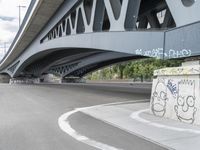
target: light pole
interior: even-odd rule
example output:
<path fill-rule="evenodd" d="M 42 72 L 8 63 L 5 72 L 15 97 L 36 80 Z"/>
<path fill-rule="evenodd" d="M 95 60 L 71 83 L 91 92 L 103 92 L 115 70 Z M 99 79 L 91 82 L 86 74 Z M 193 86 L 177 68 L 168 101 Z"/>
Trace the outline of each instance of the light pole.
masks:
<path fill-rule="evenodd" d="M 26 8 L 26 6 L 18 5 L 20 6 L 16 6 L 19 8 L 19 27 L 20 29 L 21 21 L 21 8 Z"/>

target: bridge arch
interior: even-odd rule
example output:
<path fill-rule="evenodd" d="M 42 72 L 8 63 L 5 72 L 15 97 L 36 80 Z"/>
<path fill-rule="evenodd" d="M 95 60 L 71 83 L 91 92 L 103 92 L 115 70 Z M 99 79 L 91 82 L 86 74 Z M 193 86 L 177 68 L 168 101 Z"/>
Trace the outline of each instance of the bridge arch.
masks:
<path fill-rule="evenodd" d="M 122 61 L 133 59 L 137 56 L 135 55 L 134 55 L 126 53 L 118 52 L 107 50 L 96 49 L 90 48 L 84 49 L 86 48 L 60 48 L 56 47 L 58 48 L 49 49 L 38 52 L 23 61 L 21 59 L 20 63 L 13 74 L 12 75 L 13 77 L 18 76 L 30 76 L 37 77 L 43 74 L 44 73 L 51 73 L 54 67 L 55 68 L 59 68 L 58 66 L 64 70 L 65 70 L 65 74 L 63 73 L 59 75 L 63 76 L 66 76 L 73 73 L 77 72 L 79 70 L 88 68 L 87 69 L 87 71 L 92 69 L 93 68 L 95 69 L 103 66 Z M 74 68 L 71 67 L 73 66 Z"/>

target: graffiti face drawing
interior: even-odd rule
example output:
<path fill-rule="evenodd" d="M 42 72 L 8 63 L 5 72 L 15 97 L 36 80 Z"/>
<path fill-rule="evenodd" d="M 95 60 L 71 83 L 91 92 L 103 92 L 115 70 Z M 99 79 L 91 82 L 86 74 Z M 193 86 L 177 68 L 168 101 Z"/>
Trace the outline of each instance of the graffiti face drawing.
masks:
<path fill-rule="evenodd" d="M 167 93 L 167 88 L 164 81 L 159 80 L 155 87 L 155 89 L 152 95 L 151 108 L 152 111 L 154 115 L 163 117 L 165 115 L 166 109 Z"/>
<path fill-rule="evenodd" d="M 179 82 L 178 85 L 179 90 L 178 91 L 177 103 L 174 107 L 174 109 L 179 120 L 183 122 L 190 123 L 192 124 L 194 122 L 195 118 L 195 114 L 197 110 L 197 108 L 195 106 L 195 81 L 189 80 L 183 80 Z M 189 89 L 191 90 L 188 90 Z"/>

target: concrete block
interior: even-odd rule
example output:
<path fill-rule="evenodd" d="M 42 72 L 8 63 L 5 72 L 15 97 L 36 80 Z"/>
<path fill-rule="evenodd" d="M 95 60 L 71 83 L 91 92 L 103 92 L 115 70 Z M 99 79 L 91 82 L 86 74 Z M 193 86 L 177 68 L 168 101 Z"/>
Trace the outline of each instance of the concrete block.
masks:
<path fill-rule="evenodd" d="M 40 79 L 38 78 L 11 78 L 9 82 L 9 84 L 39 84 L 40 83 Z"/>
<path fill-rule="evenodd" d="M 151 97 L 150 109 L 153 114 L 157 116 L 164 117 L 176 120 L 187 123 L 200 125 L 200 83 L 200 68 L 199 64 L 194 66 L 187 66 L 171 68 L 168 68 L 157 70 L 154 73 L 155 76 L 157 76 L 153 81 Z"/>
<path fill-rule="evenodd" d="M 7 75 L 1 74 L 0 77 L 0 83 L 9 83 L 10 77 L 11 76 Z"/>
<path fill-rule="evenodd" d="M 84 83 L 87 81 L 83 78 L 75 77 L 68 77 L 66 78 L 62 78 L 61 83 Z"/>

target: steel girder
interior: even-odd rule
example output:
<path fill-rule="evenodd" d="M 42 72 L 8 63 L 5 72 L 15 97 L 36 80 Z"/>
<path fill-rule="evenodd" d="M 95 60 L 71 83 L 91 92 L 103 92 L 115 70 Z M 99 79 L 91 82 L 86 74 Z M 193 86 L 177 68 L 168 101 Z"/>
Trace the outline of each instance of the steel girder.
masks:
<path fill-rule="evenodd" d="M 102 52 L 100 53 L 88 56 L 80 60 L 79 58 L 77 61 L 73 61 L 70 63 L 65 63 L 57 65 L 50 67 L 48 73 L 51 73 L 56 74 L 62 77 L 70 76 L 74 76 L 81 77 L 88 73 L 88 72 L 93 71 L 100 68 L 118 62 L 125 61 L 135 58 L 131 55 L 129 54 L 110 52 Z"/>

